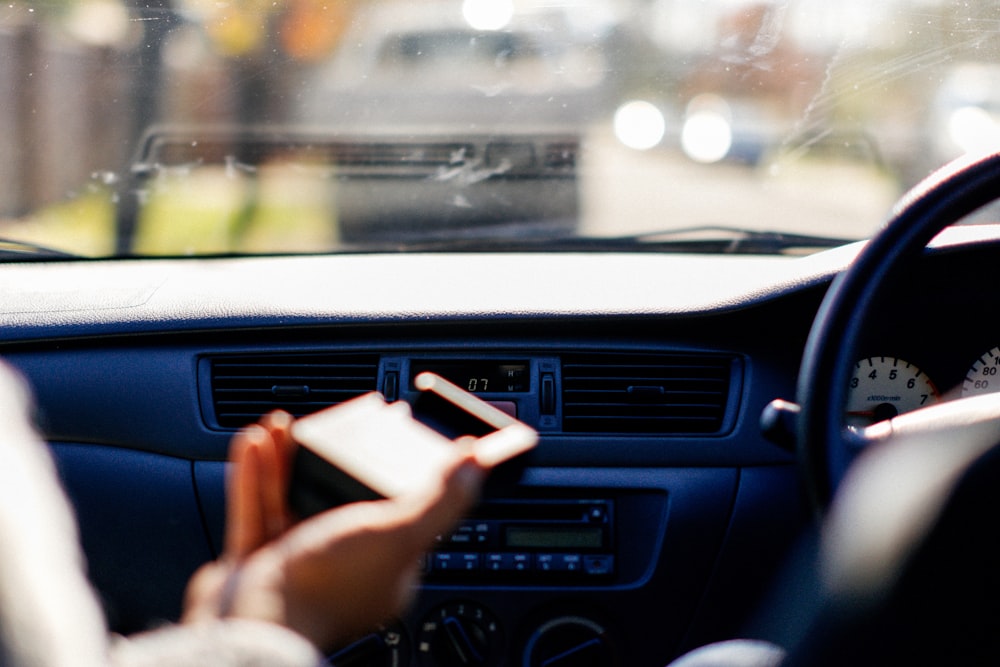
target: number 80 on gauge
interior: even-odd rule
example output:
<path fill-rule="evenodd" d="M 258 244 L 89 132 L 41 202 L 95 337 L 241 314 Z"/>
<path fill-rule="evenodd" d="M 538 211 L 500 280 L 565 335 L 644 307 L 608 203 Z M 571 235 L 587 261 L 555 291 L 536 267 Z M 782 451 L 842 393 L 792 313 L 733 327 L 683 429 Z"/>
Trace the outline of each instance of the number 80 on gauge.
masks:
<path fill-rule="evenodd" d="M 964 380 L 962 390 L 962 396 L 966 397 L 1000 391 L 1000 347 L 994 347 L 980 357 L 973 363 Z"/>

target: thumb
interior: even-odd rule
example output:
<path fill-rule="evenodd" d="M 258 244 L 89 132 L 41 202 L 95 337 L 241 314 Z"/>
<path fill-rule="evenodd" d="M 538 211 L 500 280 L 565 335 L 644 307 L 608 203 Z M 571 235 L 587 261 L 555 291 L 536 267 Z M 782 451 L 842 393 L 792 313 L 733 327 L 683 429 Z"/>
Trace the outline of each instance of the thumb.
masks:
<path fill-rule="evenodd" d="M 438 485 L 426 492 L 409 497 L 399 496 L 395 501 L 405 504 L 412 513 L 414 519 L 412 523 L 411 534 L 416 551 L 424 551 L 432 545 L 435 537 L 449 531 L 468 513 L 478 500 L 487 471 L 476 461 L 470 453 L 466 453 L 455 461 L 444 473 Z"/>

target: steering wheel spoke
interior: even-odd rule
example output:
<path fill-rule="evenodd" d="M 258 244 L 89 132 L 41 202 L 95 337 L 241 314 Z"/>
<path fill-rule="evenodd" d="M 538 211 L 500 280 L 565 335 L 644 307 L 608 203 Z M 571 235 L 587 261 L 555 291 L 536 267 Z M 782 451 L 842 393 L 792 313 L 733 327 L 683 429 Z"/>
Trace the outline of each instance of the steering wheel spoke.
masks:
<path fill-rule="evenodd" d="M 842 483 L 849 492 L 838 494 L 832 505 L 825 532 L 825 577 L 830 588 L 857 600 L 888 589 L 899 575 L 899 566 L 936 519 L 957 479 L 977 460 L 1000 442 L 1000 393 L 958 399 L 931 406 L 866 427 L 852 429 L 852 444 L 860 447 L 864 463 L 849 470 Z"/>
<path fill-rule="evenodd" d="M 926 442 L 935 447 L 948 448 L 954 451 L 974 451 L 980 454 L 993 445 L 1000 442 L 1000 393 L 991 393 L 948 401 L 922 408 L 866 427 L 850 429 L 852 433 L 846 437 L 846 444 L 859 452 L 874 445 L 892 442 L 899 446 L 900 441 L 907 446 L 922 446 Z"/>

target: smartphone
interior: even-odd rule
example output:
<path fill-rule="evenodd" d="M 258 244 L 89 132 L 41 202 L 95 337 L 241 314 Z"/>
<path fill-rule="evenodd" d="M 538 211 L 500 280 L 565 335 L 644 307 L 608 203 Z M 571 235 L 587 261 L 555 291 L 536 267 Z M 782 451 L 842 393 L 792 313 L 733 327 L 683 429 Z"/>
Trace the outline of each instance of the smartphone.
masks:
<path fill-rule="evenodd" d="M 293 462 L 289 496 L 292 509 L 303 518 L 336 506 L 357 501 L 393 497 L 419 491 L 437 483 L 445 467 L 455 460 L 455 439 L 471 437 L 473 454 L 482 466 L 492 468 L 529 450 L 538 442 L 537 432 L 529 426 L 433 373 L 421 373 L 414 381 L 419 391 L 412 404 L 402 401 L 387 403 L 381 395 L 373 392 L 297 420 L 292 426 L 292 436 L 300 444 Z"/>

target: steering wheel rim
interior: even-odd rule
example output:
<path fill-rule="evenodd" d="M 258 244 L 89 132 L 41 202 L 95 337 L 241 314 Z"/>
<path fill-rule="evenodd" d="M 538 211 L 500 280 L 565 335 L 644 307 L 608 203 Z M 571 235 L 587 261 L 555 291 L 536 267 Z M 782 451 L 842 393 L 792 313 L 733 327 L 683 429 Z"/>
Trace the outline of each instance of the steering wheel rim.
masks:
<path fill-rule="evenodd" d="M 851 265 L 834 279 L 820 306 L 807 339 L 797 383 L 796 400 L 800 407 L 796 431 L 797 453 L 807 491 L 814 510 L 820 515 L 824 514 L 853 457 L 845 435 L 845 410 L 850 369 L 857 361 L 859 336 L 874 304 L 883 295 L 885 286 L 900 267 L 916 259 L 939 232 L 997 198 L 1000 193 L 1000 151 L 985 156 L 963 158 L 944 167 L 913 188 L 898 202 L 885 226 L 865 246 Z"/>

